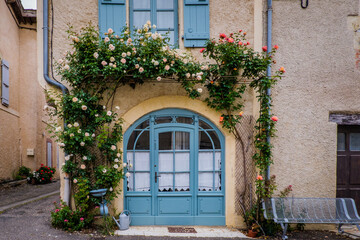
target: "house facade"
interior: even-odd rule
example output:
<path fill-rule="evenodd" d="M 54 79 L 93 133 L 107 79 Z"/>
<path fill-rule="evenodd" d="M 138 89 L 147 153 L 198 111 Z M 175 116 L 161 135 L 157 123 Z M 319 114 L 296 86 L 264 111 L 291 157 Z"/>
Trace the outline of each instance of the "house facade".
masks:
<path fill-rule="evenodd" d="M 0 110 L 0 181 L 4 181 L 13 179 L 20 167 L 24 166 L 35 170 L 40 167 L 40 164 L 50 165 L 56 167 L 57 163 L 56 158 L 56 147 L 46 132 L 46 120 L 43 111 L 43 107 L 45 104 L 45 94 L 38 81 L 37 60 L 37 35 L 36 10 L 25 10 L 19 1 L 0 1 L 0 19 L 1 23 L 0 30 L 0 55 L 1 67 L 0 74 L 1 78 L 0 95 L 1 99 Z"/>
<path fill-rule="evenodd" d="M 278 66 L 285 66 L 286 74 L 273 91 L 273 113 L 278 116 L 277 137 L 272 139 L 274 164 L 271 168 L 271 174 L 276 174 L 279 191 L 291 184 L 294 190 L 292 194 L 299 197 L 331 197 L 348 195 L 356 198 L 356 189 L 358 168 L 356 151 L 360 145 L 358 130 L 347 126 L 360 124 L 352 119 L 356 119 L 360 109 L 360 102 L 356 100 L 359 84 L 358 52 L 359 0 L 344 1 L 333 0 L 321 1 L 309 1 L 308 6 L 301 6 L 301 1 L 272 0 L 272 29 L 267 28 L 268 1 L 258 0 L 229 0 L 225 1 L 205 0 L 99 0 L 51 2 L 54 11 L 49 11 L 50 30 L 53 34 L 51 51 L 55 60 L 61 58 L 65 51 L 70 50 L 70 42 L 65 32 L 69 22 L 76 30 L 91 22 L 99 25 L 101 32 L 106 32 L 109 27 L 118 32 L 123 26 L 142 27 L 149 19 L 161 34 L 169 31 L 170 41 L 180 51 L 188 51 L 202 61 L 199 51 L 207 39 L 218 38 L 219 34 L 246 30 L 248 41 L 255 50 L 260 51 L 270 33 L 274 43 L 280 46 L 275 58 Z M 256 173 L 251 161 L 253 128 L 259 108 L 254 91 L 248 87 L 244 101 L 244 118 L 240 128 L 247 144 L 245 161 L 234 136 L 222 128 L 219 121 L 220 113 L 209 108 L 202 100 L 190 100 L 178 83 L 169 81 L 155 82 L 148 81 L 134 89 L 129 86 L 121 86 L 115 95 L 114 106 L 120 106 L 119 112 L 124 121 L 124 140 L 117 146 L 123 150 L 123 161 L 129 165 L 130 176 L 123 181 L 121 194 L 112 204 L 117 210 L 126 209 L 132 211 L 133 225 L 212 225 L 243 226 L 240 203 L 254 191 L 253 183 Z M 38 62 L 41 63 L 43 42 L 38 41 Z M 38 1 L 38 22 L 42 22 L 42 1 Z M 38 39 L 42 32 L 42 26 L 38 23 Z M 39 76 L 40 85 L 46 86 L 45 80 Z"/>

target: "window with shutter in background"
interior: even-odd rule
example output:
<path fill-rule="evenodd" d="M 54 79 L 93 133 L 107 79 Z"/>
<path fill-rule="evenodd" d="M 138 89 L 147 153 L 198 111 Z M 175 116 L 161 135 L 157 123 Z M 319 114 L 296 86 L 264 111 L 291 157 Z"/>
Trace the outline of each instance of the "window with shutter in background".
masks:
<path fill-rule="evenodd" d="M 6 60 L 2 60 L 1 65 L 1 77 L 2 81 L 1 86 L 1 101 L 2 105 L 7 106 L 9 106 L 9 64 Z"/>

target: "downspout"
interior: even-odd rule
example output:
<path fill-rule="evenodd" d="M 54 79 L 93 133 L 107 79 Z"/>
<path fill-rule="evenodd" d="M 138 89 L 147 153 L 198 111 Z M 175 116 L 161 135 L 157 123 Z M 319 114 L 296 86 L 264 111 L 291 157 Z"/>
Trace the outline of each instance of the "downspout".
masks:
<path fill-rule="evenodd" d="M 267 51 L 268 53 L 271 51 L 272 47 L 272 0 L 267 0 Z M 266 170 L 265 180 L 270 180 L 270 165 L 269 165 Z M 271 63 L 267 68 L 267 77 L 271 78 Z M 271 94 L 271 90 L 269 87 L 266 91 L 266 93 L 269 97 Z M 267 143 L 271 144 L 270 143 L 271 140 L 269 134 L 267 137 Z M 268 112 L 270 116 L 271 112 L 270 106 L 268 108 Z M 270 102 L 269 102 L 269 105 L 272 103 Z"/>
<path fill-rule="evenodd" d="M 63 95 L 67 94 L 68 93 L 68 89 L 62 84 L 49 77 L 48 72 L 48 19 L 48 0 L 43 0 L 43 72 L 44 78 L 48 84 L 52 85 L 61 90 Z M 70 199 L 70 182 L 68 177 L 64 177 L 64 197 L 63 201 L 68 205 L 69 205 Z M 64 126 L 65 124 L 65 119 L 64 121 Z"/>

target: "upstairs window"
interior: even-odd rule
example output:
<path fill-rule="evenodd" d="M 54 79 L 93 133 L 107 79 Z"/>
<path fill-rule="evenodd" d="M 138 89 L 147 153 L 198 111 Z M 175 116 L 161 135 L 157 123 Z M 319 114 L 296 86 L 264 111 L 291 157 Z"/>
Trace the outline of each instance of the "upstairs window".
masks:
<path fill-rule="evenodd" d="M 180 42 L 179 27 L 184 29 L 184 35 L 180 37 L 183 41 L 185 47 L 203 47 L 210 36 L 209 31 L 209 0 L 185 0 L 183 5 L 184 21 L 183 23 L 179 22 L 178 11 L 179 5 L 177 0 L 129 0 L 129 6 L 126 6 L 126 0 L 99 0 L 99 25 L 101 34 L 107 31 L 108 28 L 112 28 L 115 32 L 119 32 L 126 24 L 126 13 L 129 8 L 129 26 L 133 31 L 133 28 L 142 28 L 145 23 L 149 20 L 157 26 L 156 31 L 162 34 L 169 32 L 170 44 L 178 47 Z"/>

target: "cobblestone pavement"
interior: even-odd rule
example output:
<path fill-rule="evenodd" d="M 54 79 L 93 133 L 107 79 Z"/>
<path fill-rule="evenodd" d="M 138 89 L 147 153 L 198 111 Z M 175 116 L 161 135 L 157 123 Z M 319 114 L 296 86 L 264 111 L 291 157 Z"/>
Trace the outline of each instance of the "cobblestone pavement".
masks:
<path fill-rule="evenodd" d="M 37 197 L 46 194 L 57 191 L 60 189 L 60 181 L 56 181 L 58 182 L 53 182 L 48 184 L 38 185 L 33 185 L 25 183 L 18 186 L 5 188 L 0 185 L 0 208 L 7 205 Z"/>

